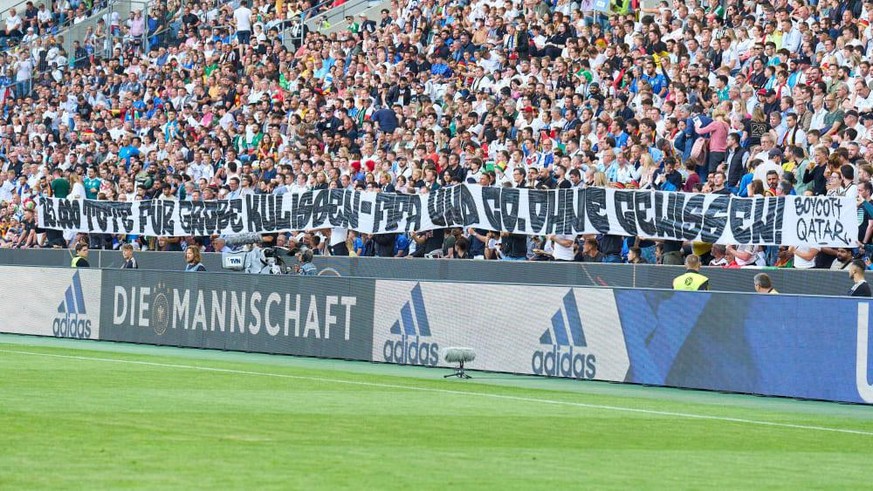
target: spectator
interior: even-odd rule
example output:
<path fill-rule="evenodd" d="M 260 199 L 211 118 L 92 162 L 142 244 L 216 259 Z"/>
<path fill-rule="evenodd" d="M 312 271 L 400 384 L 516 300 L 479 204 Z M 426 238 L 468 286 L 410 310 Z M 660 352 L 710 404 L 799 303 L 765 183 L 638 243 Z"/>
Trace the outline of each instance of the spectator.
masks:
<path fill-rule="evenodd" d="M 683 15 L 635 13 L 632 2 L 619 2 L 606 23 L 563 2 L 529 4 L 515 0 L 498 9 L 474 0 L 463 10 L 435 9 L 402 0 L 372 21 L 364 14 L 336 33 L 308 32 L 301 42 L 273 24 L 311 17 L 334 4 L 252 3 L 245 0 L 205 11 L 195 4 L 151 2 L 148 18 L 135 11 L 126 21 L 108 13 L 74 52 L 66 53 L 57 37 L 64 26 L 87 19 L 101 5 L 51 3 L 6 16 L 3 35 L 14 45 L 0 61 L 0 84 L 7 129 L 0 127 L 3 178 L 0 182 L 0 201 L 51 193 L 69 198 L 132 201 L 146 199 L 234 199 L 246 194 L 281 193 L 313 189 L 366 189 L 417 194 L 472 180 L 484 185 L 545 188 L 599 186 L 748 195 L 749 183 L 759 180 L 752 193 L 850 196 L 864 178 L 863 167 L 873 160 L 873 93 L 868 85 L 873 33 L 853 16 L 844 29 L 814 29 L 836 12 L 829 1 L 782 11 L 743 3 L 712 10 L 679 7 Z M 527 239 L 466 230 L 470 256 L 527 258 Z M 775 262 L 776 253 L 759 261 L 756 248 L 724 250 L 739 265 Z M 343 230 L 314 234 L 319 246 L 343 256 Z M 443 232 L 428 237 L 414 234 L 411 256 L 440 249 Z M 142 242 L 152 249 L 180 250 L 178 239 L 151 238 Z M 622 245 L 607 239 L 600 251 L 610 261 L 621 261 Z M 23 211 L 7 228 L 18 244 L 23 230 Z M 376 254 L 378 236 L 360 241 L 360 254 Z M 691 154 L 700 138 L 709 138 L 709 154 Z M 390 236 L 380 250 L 393 256 L 398 237 Z M 681 260 L 677 247 L 667 245 L 666 262 Z M 51 242 L 38 231 L 37 245 Z M 854 46 L 851 57 L 838 46 Z M 39 176 L 52 177 L 43 187 Z M 776 187 L 767 177 L 776 172 Z"/>

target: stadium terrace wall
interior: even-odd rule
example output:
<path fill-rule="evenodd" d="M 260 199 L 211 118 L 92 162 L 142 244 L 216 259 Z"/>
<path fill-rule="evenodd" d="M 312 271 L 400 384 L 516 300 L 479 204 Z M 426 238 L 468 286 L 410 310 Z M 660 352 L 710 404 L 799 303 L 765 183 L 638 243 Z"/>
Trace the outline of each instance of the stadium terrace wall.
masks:
<path fill-rule="evenodd" d="M 478 354 L 470 369 L 521 374 L 678 387 L 858 403 L 873 403 L 869 354 L 870 300 L 813 296 L 680 292 L 658 290 L 482 283 L 461 283 L 326 277 L 290 277 L 146 271 L 92 270 L 0 266 L 0 274 L 15 279 L 16 287 L 3 292 L 0 303 L 6 319 L 0 331 L 23 334 L 346 359 L 448 368 L 441 358 L 447 346 L 473 347 Z"/>
<path fill-rule="evenodd" d="M 681 266 L 535 262 L 466 261 L 415 259 L 331 257 L 316 257 L 314 263 L 323 275 L 332 276 L 390 279 L 453 281 L 491 281 L 499 283 L 511 283 L 640 288 L 670 288 L 675 277 L 684 271 Z M 776 287 L 782 293 L 844 296 L 852 284 L 845 271 L 774 269 L 767 269 Z M 0 249 L 0 265 L 23 265 L 69 267 L 71 258 L 67 250 L 20 250 Z M 752 292 L 753 276 L 762 271 L 758 269 L 737 269 L 705 268 L 705 274 L 711 278 L 711 288 L 716 291 Z M 184 269 L 184 254 L 170 252 L 137 252 L 136 257 L 142 270 L 178 271 Z M 89 257 L 92 267 L 116 269 L 122 265 L 121 252 L 92 250 Z M 203 255 L 203 263 L 209 272 L 222 271 L 220 254 L 207 253 Z"/>

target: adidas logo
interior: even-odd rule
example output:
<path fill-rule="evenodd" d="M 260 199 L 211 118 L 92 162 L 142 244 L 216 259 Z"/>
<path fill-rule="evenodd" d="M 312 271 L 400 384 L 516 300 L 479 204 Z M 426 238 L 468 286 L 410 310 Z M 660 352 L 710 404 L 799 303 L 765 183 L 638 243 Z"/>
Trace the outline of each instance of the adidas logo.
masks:
<path fill-rule="evenodd" d="M 588 348 L 579 311 L 573 291 L 571 290 L 563 297 L 563 306 L 551 317 L 551 327 L 546 329 L 539 339 L 539 344 L 550 346 L 551 350 L 539 350 L 534 352 L 532 357 L 531 366 L 533 373 L 540 375 L 585 379 L 592 379 L 596 374 L 596 361 L 595 356 L 579 348 Z"/>
<path fill-rule="evenodd" d="M 91 337 L 91 322 L 87 317 L 86 309 L 80 277 L 80 273 L 77 270 L 72 279 L 72 283 L 65 292 L 64 299 L 60 304 L 57 309 L 58 314 L 53 322 L 53 333 L 55 337 L 76 338 L 86 339 Z"/>
<path fill-rule="evenodd" d="M 396 320 L 390 329 L 391 334 L 399 337 L 399 339 L 387 340 L 383 347 L 383 358 L 385 362 L 400 364 L 431 366 L 436 366 L 439 361 L 439 347 L 437 343 L 427 342 L 427 338 L 431 337 L 430 327 L 420 284 L 416 284 L 410 293 L 411 297 L 402 307 L 400 311 L 400 318 Z"/>

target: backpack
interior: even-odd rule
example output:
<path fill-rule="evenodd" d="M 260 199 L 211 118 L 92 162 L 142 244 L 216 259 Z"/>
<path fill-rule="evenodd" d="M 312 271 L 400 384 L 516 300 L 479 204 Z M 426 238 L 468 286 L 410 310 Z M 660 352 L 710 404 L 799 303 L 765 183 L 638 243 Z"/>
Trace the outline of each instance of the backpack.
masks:
<path fill-rule="evenodd" d="M 706 165 L 709 149 L 709 140 L 706 138 L 698 137 L 695 141 L 692 147 L 689 157 L 693 159 L 700 165 Z"/>

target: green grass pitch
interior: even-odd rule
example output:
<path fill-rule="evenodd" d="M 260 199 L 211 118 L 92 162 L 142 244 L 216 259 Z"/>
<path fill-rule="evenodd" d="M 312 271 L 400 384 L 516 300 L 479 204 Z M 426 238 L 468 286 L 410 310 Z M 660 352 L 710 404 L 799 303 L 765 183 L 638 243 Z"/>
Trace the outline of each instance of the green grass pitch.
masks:
<path fill-rule="evenodd" d="M 0 489 L 503 489 L 634 489 L 869 488 L 873 455 L 873 408 L 825 403 L 480 373 L 472 381 L 442 380 L 447 370 L 105 343 L 45 339 L 2 335 L 0 347 Z"/>

